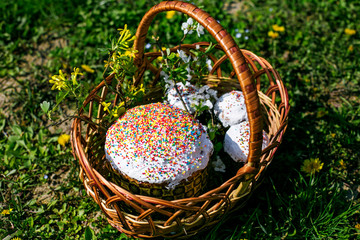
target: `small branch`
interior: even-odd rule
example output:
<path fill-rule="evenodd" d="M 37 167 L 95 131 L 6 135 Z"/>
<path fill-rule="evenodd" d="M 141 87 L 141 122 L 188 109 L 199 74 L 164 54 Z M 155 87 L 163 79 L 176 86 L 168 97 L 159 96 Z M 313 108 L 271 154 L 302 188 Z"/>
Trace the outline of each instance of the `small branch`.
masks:
<path fill-rule="evenodd" d="M 66 114 L 65 119 L 63 119 L 57 122 L 55 122 L 44 127 L 48 128 L 54 126 L 58 126 L 63 123 L 69 120 L 74 119 L 76 118 L 84 121 L 90 124 L 93 124 L 106 131 L 107 129 L 107 128 L 100 124 L 98 124 L 87 119 L 77 115 L 67 115 Z"/>
<path fill-rule="evenodd" d="M 187 107 L 185 102 L 184 101 L 178 88 L 177 89 L 176 81 L 173 79 L 175 89 L 177 93 L 178 94 L 181 101 L 186 111 L 190 114 L 190 112 Z"/>

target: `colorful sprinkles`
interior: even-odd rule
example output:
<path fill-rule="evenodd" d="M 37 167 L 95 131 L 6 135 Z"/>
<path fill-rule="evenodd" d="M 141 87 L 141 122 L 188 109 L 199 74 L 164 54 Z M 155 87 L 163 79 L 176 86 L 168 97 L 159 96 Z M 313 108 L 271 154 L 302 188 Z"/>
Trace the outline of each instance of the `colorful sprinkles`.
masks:
<path fill-rule="evenodd" d="M 210 148 L 201 144 L 201 140 L 207 139 L 207 134 L 201 124 L 189 114 L 182 110 L 164 103 L 155 103 L 146 105 L 138 106 L 129 110 L 109 128 L 106 137 L 106 142 L 105 147 L 108 158 L 109 155 L 113 166 L 121 172 L 130 176 L 137 175 L 136 180 L 154 183 L 160 183 L 174 180 L 180 175 L 184 175 L 191 169 L 195 170 L 202 165 L 207 164 L 209 153 L 205 153 L 202 148 Z"/>

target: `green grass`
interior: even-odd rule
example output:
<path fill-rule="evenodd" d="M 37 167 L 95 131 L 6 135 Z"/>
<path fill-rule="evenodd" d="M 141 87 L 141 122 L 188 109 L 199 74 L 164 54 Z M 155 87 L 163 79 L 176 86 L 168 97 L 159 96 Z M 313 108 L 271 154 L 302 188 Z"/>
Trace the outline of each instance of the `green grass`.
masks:
<path fill-rule="evenodd" d="M 195 1 L 196 3 L 222 23 L 234 37 L 237 31 L 243 34 L 236 40 L 240 46 L 266 58 L 279 72 L 289 92 L 291 107 L 289 126 L 282 145 L 268 171 L 265 181 L 252 197 L 246 207 L 233 213 L 208 232 L 200 234 L 196 239 L 353 239 L 359 238 L 360 231 L 354 227 L 360 223 L 359 185 L 360 131 L 360 31 L 358 23 L 360 8 L 356 1 L 249 1 L 241 1 L 239 14 L 225 12 L 222 1 Z M 25 239 L 128 239 L 108 224 L 100 209 L 86 193 L 78 175 L 79 164 L 72 157 L 69 144 L 63 147 L 56 142 L 61 133 L 68 133 L 68 129 L 47 128 L 50 122 L 41 115 L 40 102 L 55 100 L 55 92 L 50 90 L 49 75 L 55 74 L 61 68 L 69 72 L 72 68 L 87 64 L 97 71 L 93 74 L 86 74 L 86 81 L 92 87 L 101 81 L 101 74 L 107 53 L 104 49 L 109 48 L 118 28 L 127 23 L 133 34 L 143 14 L 155 3 L 148 1 L 69 1 L 20 0 L 0 2 L 0 70 L 1 92 L 6 97 L 0 100 L 0 211 L 12 208 L 11 214 L 0 215 L 0 239 L 10 239 L 15 236 Z M 180 24 L 186 19 L 179 14 L 168 21 L 164 14 L 157 17 L 148 34 L 160 36 L 164 45 L 177 43 L 181 37 Z M 310 178 L 300 171 L 303 161 L 310 158 L 318 158 L 325 164 L 320 173 Z M 284 26 L 286 30 L 274 41 L 267 35 L 273 24 Z M 68 101 L 61 110 L 65 113 L 76 107 Z M 356 29 L 356 34 L 351 36 L 345 35 L 345 28 Z"/>

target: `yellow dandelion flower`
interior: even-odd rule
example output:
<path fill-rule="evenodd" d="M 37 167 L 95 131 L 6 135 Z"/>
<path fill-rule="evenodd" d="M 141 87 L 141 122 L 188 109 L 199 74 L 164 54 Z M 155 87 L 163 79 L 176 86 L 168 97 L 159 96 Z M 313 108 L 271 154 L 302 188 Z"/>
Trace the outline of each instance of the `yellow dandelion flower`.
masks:
<path fill-rule="evenodd" d="M 101 102 L 102 106 L 104 107 L 104 111 L 108 111 L 110 113 L 109 107 L 111 104 L 112 103 Z"/>
<path fill-rule="evenodd" d="M 277 32 L 284 32 L 285 31 L 285 27 L 284 26 L 280 26 L 276 24 L 274 25 L 272 25 L 272 29 Z"/>
<path fill-rule="evenodd" d="M 94 71 L 96 70 L 93 70 L 90 66 L 86 65 L 81 65 L 81 68 L 87 72 L 92 73 L 96 72 Z"/>
<path fill-rule="evenodd" d="M 350 36 L 356 34 L 356 30 L 347 28 L 344 30 L 345 34 Z"/>
<path fill-rule="evenodd" d="M 336 135 L 335 133 L 331 133 L 330 135 L 333 139 L 334 137 L 335 139 Z"/>
<path fill-rule="evenodd" d="M 59 71 L 59 75 L 53 75 L 49 81 L 53 85 L 51 89 L 52 90 L 56 89 L 60 90 L 63 89 L 67 89 L 68 87 L 66 83 L 66 74 L 64 74 L 60 69 Z"/>
<path fill-rule="evenodd" d="M 3 215 L 9 215 L 12 211 L 14 209 L 11 208 L 9 209 L 5 209 L 0 213 Z"/>
<path fill-rule="evenodd" d="M 131 48 L 127 49 L 123 55 L 123 56 L 130 57 L 130 58 L 135 57 L 135 53 L 139 52 L 138 51 L 132 48 L 130 49 Z"/>
<path fill-rule="evenodd" d="M 269 31 L 268 34 L 268 36 L 272 38 L 273 39 L 275 39 L 279 37 L 279 34 L 277 32 Z"/>
<path fill-rule="evenodd" d="M 165 49 L 167 48 L 163 47 L 160 49 L 164 52 L 167 50 Z M 158 52 L 160 51 L 159 49 Z"/>
<path fill-rule="evenodd" d="M 80 69 L 78 68 L 74 68 L 74 72 L 71 73 L 71 79 L 73 83 L 73 85 L 78 85 L 78 83 L 76 79 L 77 79 L 77 75 L 83 75 L 80 71 Z"/>
<path fill-rule="evenodd" d="M 360 224 L 358 222 L 355 226 L 356 229 L 360 230 Z"/>
<path fill-rule="evenodd" d="M 168 11 L 166 14 L 166 18 L 169 19 L 173 18 L 174 14 L 175 16 L 176 11 Z"/>
<path fill-rule="evenodd" d="M 162 55 L 161 57 L 160 55 L 157 59 L 158 61 L 162 61 L 163 59 Z M 166 52 L 166 48 L 164 47 L 163 46 L 161 50 L 163 51 L 161 52 Z M 157 51 L 160 52 L 160 50 Z"/>
<path fill-rule="evenodd" d="M 112 116 L 114 117 L 118 117 L 119 116 L 116 109 L 113 109 L 111 113 Z"/>
<path fill-rule="evenodd" d="M 312 158 L 304 161 L 302 168 L 301 166 L 301 171 L 305 172 L 308 175 L 316 174 L 315 173 L 320 171 L 323 167 L 324 163 L 323 163 L 318 159 L 320 158 Z"/>
<path fill-rule="evenodd" d="M 339 162 L 339 164 L 342 169 L 346 169 L 346 164 L 342 158 Z"/>
<path fill-rule="evenodd" d="M 126 109 L 122 106 L 126 105 L 123 103 L 125 102 L 121 102 L 120 105 L 116 106 L 113 110 L 112 108 L 111 115 L 114 117 L 120 117 L 118 116 L 125 112 Z"/>
<path fill-rule="evenodd" d="M 136 39 L 136 36 L 131 36 L 130 30 L 128 29 L 127 28 L 127 24 L 125 24 L 124 27 L 124 29 L 118 28 L 120 36 L 118 40 L 118 45 L 121 47 L 119 48 L 125 50 L 129 47 L 128 43 Z"/>
<path fill-rule="evenodd" d="M 21 240 L 21 238 L 17 237 L 13 238 L 10 240 Z"/>
<path fill-rule="evenodd" d="M 351 52 L 354 50 L 353 44 L 352 46 L 351 44 L 348 48 L 348 51 Z"/>
<path fill-rule="evenodd" d="M 66 143 L 68 143 L 70 139 L 70 135 L 66 134 L 63 134 L 59 136 L 58 139 L 58 143 L 63 146 L 65 147 Z"/>

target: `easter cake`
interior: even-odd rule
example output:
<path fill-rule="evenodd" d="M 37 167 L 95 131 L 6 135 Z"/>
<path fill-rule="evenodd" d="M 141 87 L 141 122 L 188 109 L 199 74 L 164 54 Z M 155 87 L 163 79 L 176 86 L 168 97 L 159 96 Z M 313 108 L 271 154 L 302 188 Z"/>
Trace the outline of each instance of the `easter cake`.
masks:
<path fill-rule="evenodd" d="M 228 130 L 225 135 L 224 144 L 224 151 L 229 154 L 232 159 L 236 162 L 246 162 L 249 152 L 249 146 L 250 130 L 249 121 L 244 121 L 239 124 L 231 126 Z M 268 146 L 269 141 L 268 137 L 263 130 L 263 136 L 262 149 Z"/>
<path fill-rule="evenodd" d="M 107 130 L 105 147 L 106 157 L 118 174 L 122 179 L 120 183 L 122 187 L 136 194 L 148 195 L 156 197 L 169 198 L 191 197 L 199 193 L 206 181 L 206 168 L 213 150 L 213 145 L 210 140 L 204 127 L 192 116 L 183 110 L 165 103 L 154 103 L 135 107 L 130 109 Z"/>
<path fill-rule="evenodd" d="M 215 104 L 214 108 L 214 112 L 225 128 L 226 127 L 236 125 L 246 120 L 248 120 L 246 109 L 245 100 L 243 93 L 240 91 L 236 91 L 234 90 L 230 92 L 223 95 L 219 98 Z"/>

